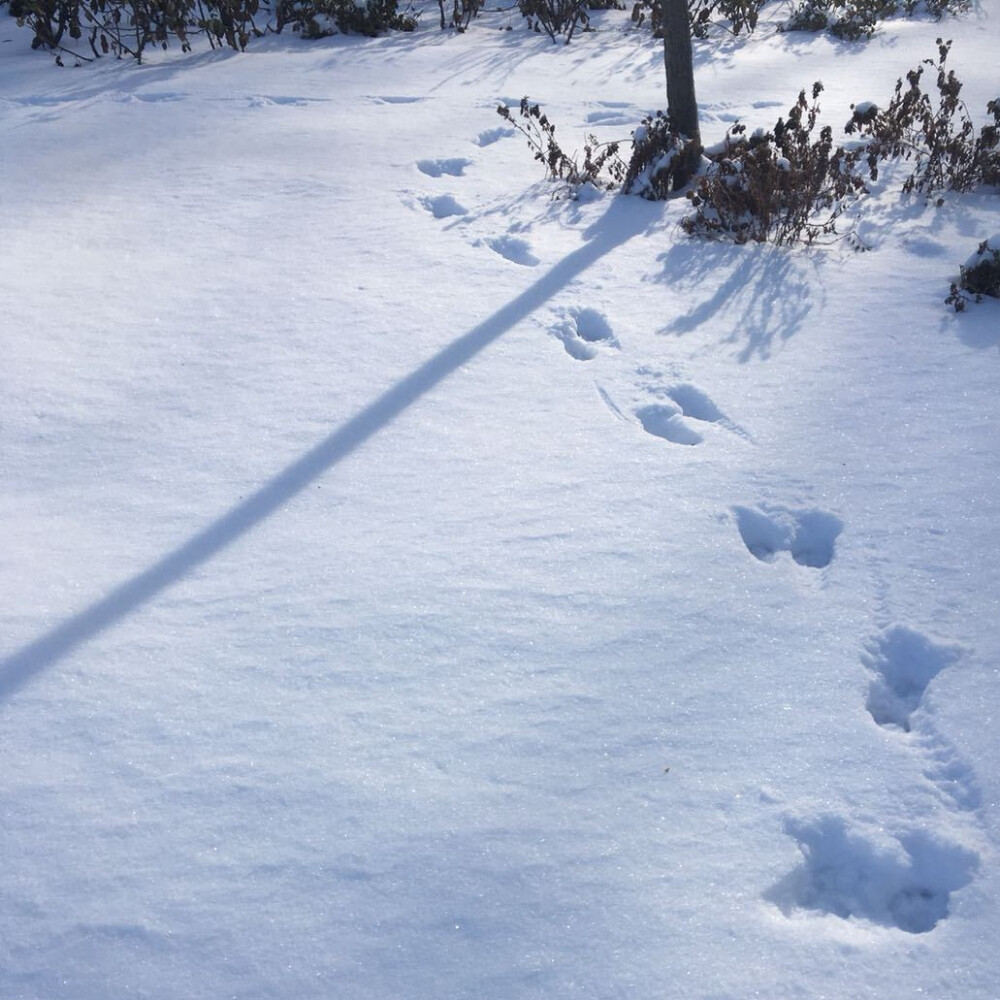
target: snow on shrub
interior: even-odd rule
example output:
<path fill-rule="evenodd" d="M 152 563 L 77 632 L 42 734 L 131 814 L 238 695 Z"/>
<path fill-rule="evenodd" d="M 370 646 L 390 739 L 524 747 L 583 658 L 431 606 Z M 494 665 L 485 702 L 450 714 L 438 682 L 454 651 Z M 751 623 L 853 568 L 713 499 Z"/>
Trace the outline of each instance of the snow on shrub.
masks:
<path fill-rule="evenodd" d="M 785 245 L 803 242 L 810 244 L 823 236 L 837 236 L 836 224 L 848 207 L 866 192 L 865 184 L 854 168 L 854 160 L 840 147 L 834 147 L 830 126 L 821 127 L 818 138 L 813 138 L 819 109 L 816 99 L 823 88 L 819 82 L 813 85 L 811 106 L 803 90 L 785 119 L 779 119 L 772 131 L 757 130 L 747 139 L 744 125 L 738 124 L 729 130 L 726 144 L 703 175 L 688 196 L 696 212 L 681 222 L 688 234 L 730 239 L 737 243 L 764 242 Z"/>
<path fill-rule="evenodd" d="M 862 135 L 871 180 L 877 179 L 879 163 L 889 159 L 911 161 L 914 168 L 902 187 L 905 193 L 922 193 L 929 199 L 945 191 L 969 191 L 981 185 L 1000 186 L 1000 99 L 988 102 L 987 111 L 993 121 L 977 132 L 967 108 L 959 96 L 963 85 L 946 65 L 951 43 L 938 38 L 938 60 L 927 59 L 906 74 L 906 84 L 899 78 L 892 98 L 884 111 L 869 101 L 856 105 L 845 131 Z M 922 89 L 921 82 L 926 66 L 935 70 L 936 101 Z"/>
<path fill-rule="evenodd" d="M 792 11 L 789 17 L 780 28 L 785 31 L 801 31 L 816 32 L 825 30 L 836 37 L 850 41 L 864 40 L 872 36 L 879 22 L 901 13 L 910 16 L 925 13 L 939 20 L 946 13 L 958 14 L 967 11 L 970 5 L 968 0 L 873 0 L 802 0 Z"/>
<path fill-rule="evenodd" d="M 556 194 L 576 199 L 587 189 L 598 192 L 620 190 L 627 194 L 636 194 L 650 200 L 661 200 L 677 189 L 674 181 L 690 159 L 700 157 L 700 150 L 689 140 L 671 127 L 667 115 L 660 110 L 646 117 L 632 133 L 632 154 L 627 165 L 619 154 L 620 142 L 601 143 L 593 134 L 586 137 L 582 156 L 566 154 L 555 137 L 556 127 L 539 106 L 523 97 L 519 110 L 520 121 L 515 118 L 509 106 L 502 104 L 497 108 L 498 113 L 524 136 L 535 159 L 545 166 L 547 179 L 564 182 Z"/>
<path fill-rule="evenodd" d="M 980 243 L 977 249 L 966 261 L 960 269 L 960 278 L 958 283 L 952 283 L 949 296 L 945 301 L 959 311 L 963 311 L 970 300 L 980 302 L 984 295 L 1000 299 L 1000 234 L 997 234 Z"/>
<path fill-rule="evenodd" d="M 693 172 L 689 165 L 700 157 L 700 151 L 691 141 L 671 127 L 668 117 L 664 112 L 658 111 L 653 115 L 647 116 L 632 134 L 633 151 L 625 175 L 622 187 L 625 194 L 635 194 L 650 200 L 663 200 L 678 187 L 676 182 L 678 177 L 689 177 Z"/>

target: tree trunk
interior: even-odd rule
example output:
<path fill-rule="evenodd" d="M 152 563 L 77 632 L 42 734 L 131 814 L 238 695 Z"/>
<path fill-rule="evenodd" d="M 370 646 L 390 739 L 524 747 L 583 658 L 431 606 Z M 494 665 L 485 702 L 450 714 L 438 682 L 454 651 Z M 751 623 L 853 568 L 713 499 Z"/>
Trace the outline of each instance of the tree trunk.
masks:
<path fill-rule="evenodd" d="M 692 41 L 686 0 L 661 0 L 668 111 L 672 126 L 691 140 L 691 145 L 685 158 L 686 164 L 680 165 L 674 180 L 674 188 L 679 189 L 685 185 L 697 167 L 701 150 L 701 143 L 693 71 Z"/>

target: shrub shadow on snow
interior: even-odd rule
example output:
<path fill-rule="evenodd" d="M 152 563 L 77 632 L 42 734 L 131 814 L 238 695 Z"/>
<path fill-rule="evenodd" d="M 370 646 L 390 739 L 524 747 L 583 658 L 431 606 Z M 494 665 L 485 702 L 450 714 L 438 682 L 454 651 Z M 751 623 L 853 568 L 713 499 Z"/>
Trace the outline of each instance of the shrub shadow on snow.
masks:
<path fill-rule="evenodd" d="M 649 231 L 650 215 L 639 199 L 614 199 L 605 213 L 584 234 L 586 242 L 547 270 L 537 281 L 475 327 L 461 335 L 374 400 L 361 407 L 356 415 L 275 475 L 267 483 L 143 571 L 128 578 L 101 597 L 54 628 L 0 660 L 0 701 L 6 700 L 37 675 L 108 628 L 115 625 L 272 516 L 297 495 L 390 424 L 424 396 L 511 329 L 554 298 L 603 257 L 632 238 Z"/>
<path fill-rule="evenodd" d="M 812 310 L 814 290 L 820 287 L 815 264 L 805 253 L 794 254 L 767 246 L 737 246 L 686 239 L 657 258 L 664 267 L 654 279 L 678 288 L 689 309 L 675 318 L 659 332 L 665 335 L 684 336 L 707 324 L 722 325 L 727 332 L 722 341 L 739 347 L 737 358 L 744 363 L 756 358 L 765 360 L 800 330 Z"/>
<path fill-rule="evenodd" d="M 989 234 L 983 230 L 983 219 L 994 210 L 995 195 L 964 193 L 960 199 L 946 200 L 941 206 L 929 205 L 920 197 L 885 204 L 875 204 L 866 211 L 856 231 L 862 243 L 876 249 L 884 244 L 899 244 L 911 256 L 924 260 L 931 259 L 935 261 L 937 291 L 930 289 L 942 306 L 939 333 L 957 337 L 964 346 L 979 350 L 1000 349 L 1000 302 L 988 299 L 958 315 L 943 305 L 951 282 L 958 280 L 961 261 Z M 903 164 L 885 170 L 879 186 L 891 188 L 910 166 Z M 950 234 L 958 234 L 966 251 L 956 254 L 951 248 Z"/>
<path fill-rule="evenodd" d="M 551 41 L 541 34 L 527 40 L 518 32 L 498 33 L 493 48 L 456 47 L 449 44 L 453 36 L 450 32 L 417 30 L 413 32 L 397 32 L 375 39 L 346 35 L 335 35 L 314 43 L 331 50 L 331 57 L 318 65 L 322 68 L 341 67 L 340 48 L 350 47 L 352 61 L 364 70 L 384 73 L 387 60 L 402 63 L 416 53 L 434 50 L 437 82 L 427 93 L 427 99 L 432 99 L 436 92 L 445 90 L 448 84 L 460 77 L 466 87 L 511 76 L 519 66 L 538 54 L 550 51 Z"/>
<path fill-rule="evenodd" d="M 954 323 L 959 340 L 967 347 L 980 350 L 1000 349 L 1000 303 L 984 299 L 982 303 L 977 304 L 960 315 L 946 317 L 942 325 Z"/>

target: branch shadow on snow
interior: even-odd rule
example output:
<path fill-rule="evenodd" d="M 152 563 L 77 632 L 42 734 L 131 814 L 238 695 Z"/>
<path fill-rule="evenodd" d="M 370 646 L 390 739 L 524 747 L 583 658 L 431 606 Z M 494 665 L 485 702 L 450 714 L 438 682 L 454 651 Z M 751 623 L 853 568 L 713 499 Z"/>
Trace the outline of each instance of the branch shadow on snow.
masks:
<path fill-rule="evenodd" d="M 689 305 L 688 311 L 677 316 L 659 332 L 664 335 L 684 336 L 711 322 L 729 331 L 722 342 L 738 346 L 738 361 L 745 363 L 755 358 L 765 360 L 800 330 L 812 310 L 814 289 L 820 286 L 813 273 L 816 265 L 803 254 L 793 256 L 782 250 L 763 246 L 737 246 L 694 240 L 677 243 L 658 258 L 664 269 L 653 279 L 676 287 Z"/>
<path fill-rule="evenodd" d="M 537 281 L 474 328 L 460 336 L 364 408 L 256 491 L 143 571 L 127 579 L 98 600 L 0 661 L 0 701 L 8 699 L 30 680 L 97 635 L 124 619 L 270 517 L 307 487 L 364 444 L 451 375 L 560 292 L 596 262 L 650 226 L 649 206 L 636 199 L 613 199 L 607 212 L 584 233 L 587 242 L 561 260 Z"/>

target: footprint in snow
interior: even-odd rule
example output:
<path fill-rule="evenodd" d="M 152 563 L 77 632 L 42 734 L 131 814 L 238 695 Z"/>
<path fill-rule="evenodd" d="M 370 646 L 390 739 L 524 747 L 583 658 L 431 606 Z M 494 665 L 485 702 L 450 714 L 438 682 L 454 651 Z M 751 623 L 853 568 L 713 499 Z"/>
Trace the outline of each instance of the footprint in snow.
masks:
<path fill-rule="evenodd" d="M 675 444 L 693 446 L 703 442 L 704 437 L 685 422 L 683 409 L 671 400 L 662 402 L 652 403 L 634 410 L 635 415 L 646 432 Z"/>
<path fill-rule="evenodd" d="M 248 99 L 249 106 L 253 108 L 262 108 L 279 106 L 286 107 L 304 107 L 314 103 L 318 103 L 317 99 L 296 96 L 254 95 Z"/>
<path fill-rule="evenodd" d="M 886 834 L 880 829 L 871 835 L 852 827 L 840 816 L 826 815 L 810 821 L 791 819 L 785 822 L 785 832 L 795 841 L 803 857 L 802 864 L 782 879 L 764 896 L 790 918 L 805 910 L 851 922 L 865 922 L 914 934 L 928 933 L 949 915 L 951 894 L 970 883 L 980 863 L 979 854 L 920 829 L 906 831 L 898 837 Z"/>
<path fill-rule="evenodd" d="M 373 103 L 382 104 L 394 105 L 418 103 L 425 102 L 427 98 L 416 96 L 375 95 L 369 98 Z"/>
<path fill-rule="evenodd" d="M 962 646 L 937 642 L 916 630 L 902 625 L 894 625 L 869 640 L 861 660 L 870 677 L 865 707 L 875 723 L 884 729 L 912 735 L 927 761 L 924 773 L 959 809 L 968 810 L 977 809 L 981 802 L 981 793 L 973 771 L 961 758 L 958 752 L 937 730 L 931 717 L 922 709 L 928 686 L 941 672 L 959 661 L 964 653 Z"/>
<path fill-rule="evenodd" d="M 636 118 L 635 114 L 629 112 L 629 105 L 622 102 L 598 102 L 598 106 L 601 110 L 590 112 L 586 118 L 587 123 L 593 125 L 616 125 L 627 126 L 634 125 Z"/>
<path fill-rule="evenodd" d="M 689 383 L 684 383 L 666 387 L 663 391 L 681 410 L 685 416 L 700 421 L 708 423 L 723 423 L 728 420 L 723 413 L 705 392 L 699 388 Z"/>
<path fill-rule="evenodd" d="M 700 444 L 705 438 L 696 425 L 718 425 L 746 439 L 751 440 L 746 431 L 727 417 L 704 390 L 690 383 L 682 382 L 664 385 L 661 381 L 662 373 L 643 368 L 638 373 L 652 378 L 643 386 L 647 397 L 652 397 L 651 401 L 635 409 L 634 414 L 645 431 L 672 443 L 690 446 Z"/>
<path fill-rule="evenodd" d="M 421 172 L 428 176 L 438 178 L 446 175 L 451 176 L 462 176 L 466 168 L 471 165 L 472 161 L 465 158 L 456 157 L 444 159 L 427 159 L 418 161 L 416 165 Z"/>
<path fill-rule="evenodd" d="M 520 238 L 504 235 L 504 236 L 492 238 L 485 240 L 485 245 L 501 256 L 511 262 L 522 266 L 531 267 L 537 266 L 541 261 L 532 253 L 531 245 L 525 240 Z"/>
<path fill-rule="evenodd" d="M 437 196 L 427 196 L 420 199 L 420 204 L 437 219 L 444 219 L 456 216 L 467 215 L 467 211 L 450 193 Z"/>
<path fill-rule="evenodd" d="M 501 126 L 481 132 L 474 142 L 480 147 L 485 147 L 494 144 L 502 139 L 514 136 L 516 133 L 514 129 Z"/>
<path fill-rule="evenodd" d="M 607 318 L 597 310 L 590 308 L 574 307 L 563 311 L 560 319 L 551 329 L 552 334 L 561 341 L 568 354 L 576 360 L 586 361 L 595 358 L 598 353 L 598 345 L 619 346 Z"/>
<path fill-rule="evenodd" d="M 912 730 L 912 716 L 921 705 L 928 686 L 936 675 L 961 657 L 960 647 L 937 644 L 918 632 L 904 626 L 896 625 L 870 640 L 861 660 L 871 675 L 866 707 L 875 722 L 882 727 L 894 727 L 908 733 Z"/>
<path fill-rule="evenodd" d="M 128 93 L 117 91 L 107 95 L 104 99 L 116 103 L 173 103 L 184 99 L 184 95 L 177 92 L 158 92 Z M 279 103 L 285 103 L 304 104 L 309 102 L 304 98 L 277 98 L 263 99 L 272 104 Z"/>
<path fill-rule="evenodd" d="M 774 562 L 780 553 L 788 552 L 796 563 L 809 568 L 820 569 L 829 565 L 833 558 L 835 541 L 843 529 L 843 522 L 833 514 L 817 509 L 793 509 L 769 504 L 754 508 L 736 506 L 732 508 L 742 540 L 750 553 L 761 562 Z"/>

